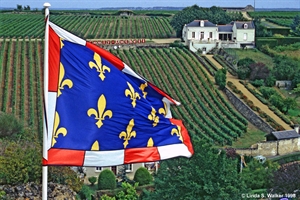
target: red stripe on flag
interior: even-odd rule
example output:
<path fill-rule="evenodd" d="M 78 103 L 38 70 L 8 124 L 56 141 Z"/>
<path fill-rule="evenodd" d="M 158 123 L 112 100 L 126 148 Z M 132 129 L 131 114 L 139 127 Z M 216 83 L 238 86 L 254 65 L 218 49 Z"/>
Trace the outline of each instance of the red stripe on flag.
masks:
<path fill-rule="evenodd" d="M 135 163 L 147 162 L 151 162 L 160 160 L 160 156 L 157 147 L 147 147 L 145 148 L 139 148 L 125 149 L 125 151 L 124 164 Z"/>
<path fill-rule="evenodd" d="M 74 166 L 83 166 L 84 161 L 85 151 L 79 150 L 75 150 L 59 149 L 51 148 L 48 152 L 48 158 L 47 165 L 55 165 Z"/>
<path fill-rule="evenodd" d="M 183 140 L 183 142 L 187 147 L 188 149 L 191 153 L 192 155 L 194 152 L 193 147 L 191 142 L 190 137 L 187 130 L 183 124 L 181 120 L 179 120 L 171 118 L 170 120 L 173 124 L 181 127 L 181 132 Z"/>
<path fill-rule="evenodd" d="M 60 39 L 59 37 L 51 27 L 49 25 L 49 46 L 48 50 L 49 54 L 48 63 L 48 72 L 49 70 L 48 79 L 48 90 L 51 92 L 57 92 L 58 86 L 59 71 L 60 61 L 60 50 L 61 48 Z"/>
<path fill-rule="evenodd" d="M 98 54 L 102 57 L 108 61 L 120 70 L 122 71 L 124 67 L 124 65 L 122 61 L 123 60 L 121 60 L 117 57 L 109 52 L 89 42 L 86 42 L 86 47 L 87 47 Z"/>

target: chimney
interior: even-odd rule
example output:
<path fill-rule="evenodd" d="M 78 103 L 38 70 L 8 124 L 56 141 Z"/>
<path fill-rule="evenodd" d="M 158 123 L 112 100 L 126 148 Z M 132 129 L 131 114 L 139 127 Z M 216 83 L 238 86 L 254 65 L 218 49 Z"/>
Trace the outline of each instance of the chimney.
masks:
<path fill-rule="evenodd" d="M 294 126 L 294 130 L 299 134 L 300 134 L 299 129 L 299 124 L 295 124 Z"/>

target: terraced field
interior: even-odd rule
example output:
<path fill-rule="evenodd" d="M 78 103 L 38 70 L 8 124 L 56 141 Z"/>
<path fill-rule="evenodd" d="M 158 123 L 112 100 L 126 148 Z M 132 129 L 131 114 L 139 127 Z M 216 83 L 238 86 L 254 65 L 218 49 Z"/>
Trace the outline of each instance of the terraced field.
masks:
<path fill-rule="evenodd" d="M 247 120 L 242 117 L 223 97 L 220 92 L 214 86 L 203 67 L 194 55 L 189 51 L 185 49 L 173 48 L 139 48 L 141 49 L 119 50 L 111 51 L 119 57 L 136 71 L 160 87 L 168 93 L 174 98 L 183 104 L 178 107 L 173 107 L 175 117 L 183 120 L 191 134 L 196 134 L 204 139 L 220 145 L 231 145 L 233 141 L 247 131 Z M 1 51 L 0 60 L 3 66 L 0 72 L 1 82 L 0 92 L 2 95 L 0 103 L 1 111 L 13 113 L 30 125 L 35 127 L 42 136 L 42 81 L 43 74 L 42 70 L 43 62 L 43 42 L 36 40 L 13 40 L 9 39 L 1 42 L 0 47 Z"/>

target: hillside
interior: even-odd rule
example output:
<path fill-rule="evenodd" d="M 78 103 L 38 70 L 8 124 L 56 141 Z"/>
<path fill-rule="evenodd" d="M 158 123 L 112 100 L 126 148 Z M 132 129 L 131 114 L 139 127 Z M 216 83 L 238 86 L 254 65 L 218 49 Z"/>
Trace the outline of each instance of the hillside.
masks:
<path fill-rule="evenodd" d="M 230 144 L 238 137 L 246 132 L 247 128 L 247 122 L 223 97 L 208 77 L 203 67 L 192 53 L 185 49 L 172 49 L 166 48 L 150 49 L 140 48 L 142 49 L 116 50 L 112 52 L 118 56 L 126 63 L 139 73 L 167 92 L 174 98 L 182 103 L 182 105 L 173 109 L 175 117 L 183 120 L 191 134 L 196 134 L 203 138 L 214 142 L 221 145 Z M 0 104 L 1 111 L 13 113 L 25 121 L 39 130 L 40 136 L 42 133 L 42 86 L 43 46 L 42 41 L 34 40 L 27 41 L 21 40 L 16 41 L 8 40 L 0 42 L 1 54 L 0 59 L 3 63 L 3 67 L 0 72 L 0 82 L 1 84 L 0 93 L 3 94 Z"/>

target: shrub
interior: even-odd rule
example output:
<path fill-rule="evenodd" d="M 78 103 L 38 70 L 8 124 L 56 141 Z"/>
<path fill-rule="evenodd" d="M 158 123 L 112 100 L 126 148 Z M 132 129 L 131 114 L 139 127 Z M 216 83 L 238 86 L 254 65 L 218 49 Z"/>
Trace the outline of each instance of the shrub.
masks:
<path fill-rule="evenodd" d="M 91 200 L 92 200 L 92 195 L 94 195 L 94 191 L 86 185 L 83 185 L 81 190 L 80 190 L 78 194 L 80 197 L 80 199 Z"/>
<path fill-rule="evenodd" d="M 97 179 L 97 177 L 89 177 L 88 180 L 90 182 L 92 186 L 96 183 Z"/>
<path fill-rule="evenodd" d="M 118 200 L 138 200 L 138 195 L 136 191 L 136 187 L 138 186 L 138 183 L 135 183 L 133 187 L 131 184 L 124 182 L 122 184 L 122 188 L 123 190 L 119 192 L 118 193 L 116 196 Z"/>
<path fill-rule="evenodd" d="M 140 186 L 148 184 L 152 181 L 152 177 L 148 170 L 144 167 L 140 167 L 135 173 L 134 177 L 134 181 L 138 182 Z"/>
<path fill-rule="evenodd" d="M 69 167 L 63 166 L 51 166 L 47 169 L 49 169 L 49 177 L 48 179 L 49 181 L 61 184 L 66 184 L 76 192 L 78 192 L 82 189 L 83 183 L 77 175 L 78 174 Z"/>
<path fill-rule="evenodd" d="M 18 140 L 10 140 L 4 139 L 0 141 L 0 146 L 3 147 L 3 151 L 0 155 L 0 184 L 11 184 L 13 185 L 21 183 L 34 182 L 40 182 L 41 178 L 42 171 L 41 162 L 42 153 L 42 148 L 38 140 L 36 132 L 30 129 L 25 129 L 22 134 Z"/>
<path fill-rule="evenodd" d="M 116 180 L 115 176 L 111 170 L 107 169 L 103 170 L 99 175 L 98 180 L 98 189 L 102 190 L 105 189 L 115 189 L 116 187 Z"/>
<path fill-rule="evenodd" d="M 0 112 L 0 138 L 3 137 L 12 136 L 16 134 L 21 132 L 23 128 L 22 124 L 20 122 L 16 117 L 11 114 L 4 113 Z"/>

